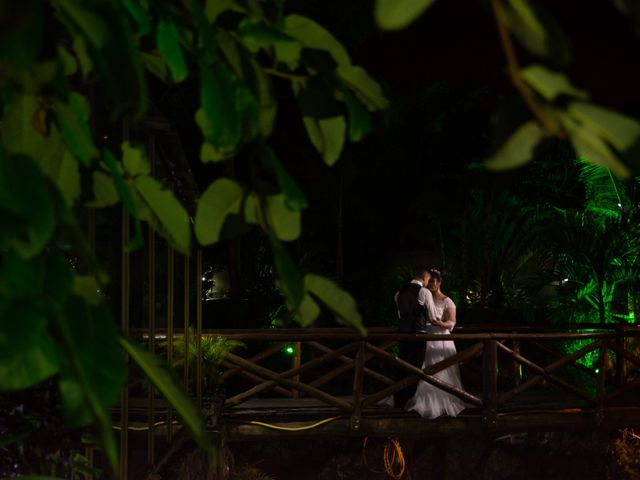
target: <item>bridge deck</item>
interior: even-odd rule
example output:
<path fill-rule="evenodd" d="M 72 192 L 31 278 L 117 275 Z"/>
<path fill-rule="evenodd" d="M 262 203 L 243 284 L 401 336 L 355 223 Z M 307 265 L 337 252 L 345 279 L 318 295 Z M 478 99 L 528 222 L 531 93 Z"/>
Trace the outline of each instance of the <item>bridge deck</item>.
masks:
<path fill-rule="evenodd" d="M 481 408 L 467 408 L 457 418 L 443 417 L 433 420 L 421 418 L 417 413 L 381 405 L 370 408 L 363 412 L 358 430 L 351 428 L 350 416 L 313 398 L 286 399 L 282 398 L 264 399 L 252 399 L 238 406 L 225 410 L 222 422 L 226 440 L 233 441 L 253 438 L 317 436 L 390 436 L 394 435 L 435 437 L 479 433 L 506 433 L 522 431 L 589 431 L 599 428 L 607 430 L 625 427 L 640 427 L 640 401 L 632 402 L 639 406 L 613 406 L 604 409 L 601 419 L 594 409 L 574 398 L 567 399 L 566 393 L 542 390 L 528 391 L 505 404 L 493 420 L 486 418 Z M 251 421 L 263 422 L 274 426 L 301 430 L 283 430 L 250 423 Z M 306 427 L 332 417 L 339 417 L 307 430 Z"/>

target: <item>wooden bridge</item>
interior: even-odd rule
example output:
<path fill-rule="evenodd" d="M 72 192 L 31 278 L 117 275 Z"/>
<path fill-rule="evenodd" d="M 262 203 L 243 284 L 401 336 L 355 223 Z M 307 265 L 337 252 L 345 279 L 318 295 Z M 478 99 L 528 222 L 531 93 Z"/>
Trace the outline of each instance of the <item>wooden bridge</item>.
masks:
<path fill-rule="evenodd" d="M 202 330 L 203 337 L 220 335 L 243 342 L 247 347 L 230 353 L 224 361 L 222 379 L 227 391 L 223 409 L 208 406 L 208 393 L 202 391 L 202 367 L 185 375 L 195 375 L 197 400 L 210 415 L 210 432 L 221 443 L 260 438 L 317 436 L 440 437 L 476 433 L 495 435 L 527 431 L 590 431 L 640 427 L 640 358 L 636 350 L 640 344 L 640 328 L 633 326 L 600 327 L 592 326 L 580 330 L 518 326 L 462 326 L 449 336 L 399 333 L 391 328 L 371 328 L 365 338 L 349 329 Z M 465 401 L 470 406 L 455 418 L 423 419 L 415 413 L 392 407 L 387 402 L 395 392 L 421 379 Z M 399 341 L 425 341 L 446 339 L 455 342 L 458 353 L 450 358 L 421 370 L 397 358 L 392 352 Z M 149 423 L 148 438 L 168 434 L 170 444 L 172 427 L 155 427 L 165 419 L 173 417 L 158 399 L 140 409 L 140 420 Z M 461 366 L 464 391 L 439 380 L 435 374 L 456 363 Z M 130 398 L 129 409 L 135 407 L 135 398 Z M 178 343 L 181 332 L 174 332 Z"/>

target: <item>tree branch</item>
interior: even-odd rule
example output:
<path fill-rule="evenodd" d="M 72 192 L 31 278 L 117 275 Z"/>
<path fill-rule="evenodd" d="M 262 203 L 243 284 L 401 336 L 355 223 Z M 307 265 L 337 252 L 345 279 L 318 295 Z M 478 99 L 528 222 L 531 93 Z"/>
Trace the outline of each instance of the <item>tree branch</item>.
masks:
<path fill-rule="evenodd" d="M 501 0 L 491 0 L 492 9 L 494 13 L 503 50 L 508 63 L 510 72 L 514 86 L 519 93 L 538 122 L 552 135 L 558 138 L 566 138 L 566 134 L 555 119 L 548 115 L 536 99 L 529 88 L 525 83 L 522 77 L 518 60 L 513 43 L 509 34 L 504 17 L 504 12 L 501 4 Z"/>

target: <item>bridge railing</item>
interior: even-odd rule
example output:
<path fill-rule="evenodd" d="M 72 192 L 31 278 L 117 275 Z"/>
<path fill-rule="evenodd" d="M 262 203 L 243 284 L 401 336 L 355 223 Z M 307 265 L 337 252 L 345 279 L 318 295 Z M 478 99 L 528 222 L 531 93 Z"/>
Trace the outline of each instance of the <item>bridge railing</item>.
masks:
<path fill-rule="evenodd" d="M 387 328 L 371 328 L 365 338 L 350 329 L 205 330 L 202 335 L 221 335 L 244 342 L 247 351 L 230 353 L 224 362 L 222 380 L 227 386 L 226 408 L 232 408 L 256 398 L 311 398 L 351 416 L 351 427 L 357 430 L 362 415 L 392 397 L 395 392 L 422 380 L 461 399 L 478 412 L 490 426 L 501 412 L 533 407 L 518 401 L 529 394 L 552 391 L 553 402 L 540 408 L 578 408 L 601 417 L 608 406 L 623 406 L 631 402 L 629 393 L 640 385 L 640 358 L 635 347 L 640 330 L 632 325 L 607 328 L 581 325 L 580 330 L 558 331 L 558 327 L 550 328 L 515 326 L 499 327 L 495 325 L 460 328 L 450 335 L 406 334 Z M 434 340 L 454 341 L 458 351 L 456 355 L 421 370 L 396 357 L 394 349 L 398 342 L 426 342 Z M 440 380 L 438 373 L 455 364 L 462 365 L 464 390 Z M 289 358 L 281 353 L 287 349 L 294 351 Z"/>

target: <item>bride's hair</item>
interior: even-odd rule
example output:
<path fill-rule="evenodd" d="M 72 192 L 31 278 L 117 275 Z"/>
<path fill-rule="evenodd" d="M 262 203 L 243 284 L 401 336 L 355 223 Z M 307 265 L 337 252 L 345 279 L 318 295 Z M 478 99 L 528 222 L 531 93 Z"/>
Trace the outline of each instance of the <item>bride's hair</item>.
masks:
<path fill-rule="evenodd" d="M 444 275 L 441 271 L 437 270 L 438 269 L 431 268 L 429 271 L 431 277 L 437 280 L 441 281 Z"/>

